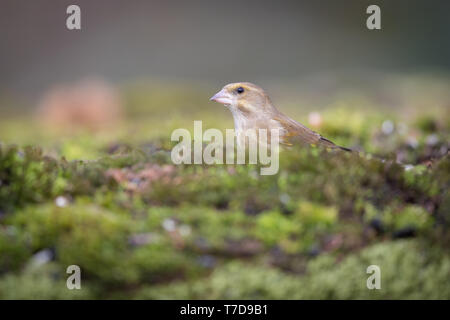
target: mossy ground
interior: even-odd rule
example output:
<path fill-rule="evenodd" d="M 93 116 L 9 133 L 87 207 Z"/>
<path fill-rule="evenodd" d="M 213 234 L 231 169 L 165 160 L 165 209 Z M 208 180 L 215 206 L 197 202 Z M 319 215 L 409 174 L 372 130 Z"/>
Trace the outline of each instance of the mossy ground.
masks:
<path fill-rule="evenodd" d="M 406 116 L 379 109 L 366 101 L 367 109 L 354 109 L 343 102 L 329 106 L 322 112 L 323 122 L 317 130 L 339 144 L 365 150 L 377 156 L 304 148 L 283 151 L 280 156 L 280 171 L 274 176 L 261 176 L 257 166 L 172 165 L 170 158 L 170 134 L 172 128 L 181 127 L 192 129 L 193 120 L 202 119 L 207 126 L 223 128 L 231 125 L 231 116 L 224 111 L 222 124 L 214 112 L 201 110 L 203 96 L 181 90 L 174 96 L 168 91 L 149 94 L 138 88 L 125 93 L 129 113 L 122 126 L 106 133 L 80 132 L 56 135 L 24 120 L 2 120 L 0 154 L 0 298 L 38 298 L 61 299 L 91 298 L 184 299 L 450 299 L 450 214 L 448 141 L 450 132 L 450 119 L 445 108 Z M 82 269 L 82 290 L 66 289 L 66 268 L 74 263 Z M 381 266 L 382 290 L 368 290 L 366 268 L 370 265 Z M 163 105 L 180 105 L 172 119 L 161 124 L 165 111 Z M 187 106 L 177 101 L 187 95 L 192 105 Z M 395 163 L 394 159 L 413 165 L 407 168 Z"/>

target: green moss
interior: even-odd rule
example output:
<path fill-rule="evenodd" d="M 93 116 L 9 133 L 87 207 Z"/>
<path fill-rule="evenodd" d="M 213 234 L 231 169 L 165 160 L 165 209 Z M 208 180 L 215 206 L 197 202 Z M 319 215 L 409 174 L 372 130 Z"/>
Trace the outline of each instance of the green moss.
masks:
<path fill-rule="evenodd" d="M 415 124 L 415 126 L 419 128 L 421 130 L 426 133 L 435 132 L 437 129 L 437 122 L 433 116 L 428 115 L 424 115 L 416 119 Z"/>
<path fill-rule="evenodd" d="M 40 202 L 52 196 L 53 190 L 53 182 L 58 175 L 58 165 L 56 161 L 44 157 L 41 149 L 29 147 L 21 149 L 15 146 L 7 146 L 0 145 L 0 179 L 1 183 L 0 194 L 0 210 L 11 210 L 15 205 L 30 202 Z"/>
<path fill-rule="evenodd" d="M 413 241 L 401 241 L 397 242 L 378 244 L 366 249 L 357 255 L 352 255 L 337 265 L 333 260 L 322 261 L 326 265 L 320 265 L 320 260 L 309 266 L 305 279 L 303 291 L 303 297 L 307 298 L 334 299 L 448 299 L 450 292 L 449 287 L 443 283 L 450 273 L 450 258 L 441 251 L 436 252 Z M 369 276 L 366 272 L 367 266 L 376 265 L 380 267 L 381 273 L 381 290 L 368 290 L 366 286 L 366 280 Z"/>
<path fill-rule="evenodd" d="M 178 230 L 184 233 L 183 241 L 190 245 L 195 251 L 197 241 L 206 241 L 205 246 L 211 251 L 220 251 L 225 249 L 229 241 L 239 241 L 249 236 L 249 230 L 253 225 L 252 219 L 241 212 L 221 211 L 211 209 L 204 207 L 181 207 L 176 209 L 172 208 L 155 208 L 149 210 L 147 224 L 149 229 L 163 231 L 163 225 L 169 221 L 174 223 Z"/>
<path fill-rule="evenodd" d="M 191 118 L 203 119 L 206 127 L 227 125 L 215 110 L 205 114 L 197 92 L 190 95 L 191 110 L 184 109 L 186 90 L 178 87 L 175 95 L 158 88 L 150 93 L 130 91 L 126 99 L 132 121 L 112 132 L 102 132 L 95 135 L 84 133 L 42 141 L 45 148 L 0 145 L 0 297 L 97 298 L 290 298 L 372 299 L 383 298 L 448 298 L 448 259 L 450 216 L 450 161 L 445 151 L 449 127 L 441 124 L 447 118 L 433 115 L 423 125 L 376 109 L 362 113 L 356 112 L 345 102 L 338 103 L 322 113 L 323 122 L 318 131 L 339 144 L 379 153 L 386 161 L 365 153 L 347 153 L 317 148 L 294 148 L 280 152 L 280 171 L 274 176 L 260 176 L 258 165 L 187 165 L 171 167 L 170 151 L 174 144 L 169 139 L 168 128 L 192 127 Z M 64 285 L 65 269 L 71 263 L 82 267 L 82 293 L 68 293 Z M 382 291 L 372 291 L 365 287 L 366 269 L 372 263 L 382 268 Z M 37 271 L 29 269 L 37 253 L 43 250 L 54 252 L 54 256 Z M 380 126 L 387 118 L 408 122 L 404 129 L 395 121 L 393 133 L 383 133 Z M 174 104 L 174 119 L 168 124 L 166 104 Z M 406 169 L 395 162 L 396 158 L 415 165 Z M 419 146 L 408 146 L 412 131 Z M 159 176 L 163 164 L 168 166 L 170 174 Z M 404 235 L 414 237 L 413 241 L 395 241 Z M 0 126 L 0 131 L 10 130 L 14 125 Z M 367 100 L 361 99 L 365 106 L 372 106 Z M 153 111 L 146 118 L 147 106 Z M 147 140 L 155 135 L 162 138 Z"/>
<path fill-rule="evenodd" d="M 52 205 L 46 205 L 30 207 L 23 210 L 8 218 L 7 223 L 20 232 L 11 241 L 26 239 L 25 243 L 13 246 L 0 243 L 4 263 L 12 265 L 25 262 L 22 256 L 29 257 L 29 253 L 48 248 L 54 248 L 57 264 L 63 267 L 74 264 L 80 266 L 84 276 L 92 281 L 103 286 L 124 286 L 144 282 L 158 282 L 173 278 L 178 278 L 194 274 L 201 268 L 188 253 L 184 253 L 172 245 L 169 235 L 161 233 L 156 242 L 151 241 L 135 245 L 131 239 L 135 232 L 155 232 L 155 226 L 143 227 L 124 213 L 110 211 L 92 204 L 76 203 L 62 208 Z M 22 252 L 24 247 L 30 250 Z"/>
<path fill-rule="evenodd" d="M 133 277 L 133 270 L 129 270 L 121 262 L 126 258 L 127 236 L 130 232 L 130 225 L 125 216 L 118 215 L 93 205 L 74 205 L 62 208 L 52 205 L 46 205 L 28 208 L 17 213 L 8 219 L 8 223 L 20 230 L 27 239 L 29 247 L 34 251 L 46 248 L 55 248 L 59 262 L 64 265 L 77 264 L 88 274 L 93 274 L 104 280 Z"/>
<path fill-rule="evenodd" d="M 336 223 L 337 219 L 337 210 L 333 207 L 328 207 L 304 201 L 299 204 L 297 215 L 309 226 L 310 224 L 312 227 L 325 228 L 331 226 Z"/>
<path fill-rule="evenodd" d="M 430 252 L 413 241 L 399 241 L 399 242 L 379 244 L 366 249 L 359 254 L 353 254 L 338 264 L 334 258 L 326 255 L 311 261 L 308 265 L 306 274 L 302 275 L 289 274 L 264 266 L 234 262 L 216 270 L 211 276 L 205 279 L 191 283 L 176 283 L 162 287 L 144 288 L 135 297 L 139 299 L 256 299 L 450 299 L 450 289 L 446 283 L 450 272 L 450 257 L 442 252 Z M 381 290 L 369 290 L 366 285 L 367 278 L 371 275 L 366 273 L 366 268 L 371 265 L 378 265 L 381 270 Z"/>
<path fill-rule="evenodd" d="M 84 282 L 81 283 L 81 289 L 68 290 L 66 283 L 68 275 L 55 264 L 49 264 L 38 268 L 27 267 L 20 275 L 13 274 L 9 274 L 0 278 L 0 299 L 10 300 L 11 299 L 37 299 L 41 300 L 60 299 L 89 299 L 94 297 L 94 291 Z"/>
<path fill-rule="evenodd" d="M 433 217 L 427 211 L 420 207 L 416 206 L 407 206 L 398 212 L 388 210 L 384 215 L 384 220 L 386 224 L 394 229 L 400 229 L 404 228 L 409 227 L 415 228 L 422 231 L 429 229 L 433 223 Z"/>
<path fill-rule="evenodd" d="M 303 225 L 299 219 L 290 219 L 278 212 L 275 211 L 271 212 L 266 212 L 258 216 L 254 233 L 255 237 L 259 239 L 269 246 L 279 245 L 288 252 L 294 252 L 300 249 L 300 245 L 298 239 L 303 230 Z"/>
<path fill-rule="evenodd" d="M 0 274 L 6 272 L 10 271 L 17 270 L 30 258 L 32 252 L 27 245 L 26 239 L 21 233 L 19 236 L 20 231 L 14 226 L 9 226 L 5 227 L 0 227 Z"/>

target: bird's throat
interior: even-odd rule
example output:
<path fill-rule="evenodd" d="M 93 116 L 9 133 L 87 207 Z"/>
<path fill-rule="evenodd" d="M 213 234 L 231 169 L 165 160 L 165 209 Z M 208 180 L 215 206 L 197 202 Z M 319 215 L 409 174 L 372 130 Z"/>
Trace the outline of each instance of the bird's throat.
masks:
<path fill-rule="evenodd" d="M 242 131 L 248 129 L 250 126 L 250 121 L 247 114 L 236 108 L 229 108 L 232 113 L 234 121 L 235 131 Z"/>

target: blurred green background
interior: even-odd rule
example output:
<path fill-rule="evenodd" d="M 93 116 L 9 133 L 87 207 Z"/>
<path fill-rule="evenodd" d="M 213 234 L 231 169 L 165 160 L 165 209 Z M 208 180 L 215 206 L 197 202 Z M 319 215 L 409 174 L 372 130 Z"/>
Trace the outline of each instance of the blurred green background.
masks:
<path fill-rule="evenodd" d="M 448 142 L 450 135 L 450 33 L 446 15 L 450 6 L 444 1 L 377 1 L 382 11 L 382 31 L 368 31 L 365 25 L 367 1 L 280 1 L 217 2 L 205 1 L 78 1 L 82 14 L 82 31 L 70 31 L 65 28 L 66 8 L 71 1 L 5 1 L 0 6 L 0 299 L 8 299 L 344 299 L 450 299 L 450 255 L 450 215 Z M 363 151 L 359 154 L 344 154 L 315 149 L 295 149 L 281 152 L 279 174 L 261 177 L 257 166 L 172 165 L 170 135 L 175 128 L 193 129 L 193 120 L 203 120 L 203 128 L 233 128 L 230 111 L 207 100 L 226 83 L 250 80 L 266 89 L 279 109 L 340 145 Z M 66 289 L 66 268 L 74 263 L 82 269 L 82 290 Z M 382 290 L 368 290 L 366 269 L 370 264 L 381 267 Z"/>

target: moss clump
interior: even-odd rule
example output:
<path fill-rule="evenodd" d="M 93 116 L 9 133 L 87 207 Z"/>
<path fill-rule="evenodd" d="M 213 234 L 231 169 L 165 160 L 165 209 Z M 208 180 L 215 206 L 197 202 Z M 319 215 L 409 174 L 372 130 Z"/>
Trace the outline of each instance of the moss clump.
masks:
<path fill-rule="evenodd" d="M 123 213 L 112 212 L 92 204 L 73 204 L 63 208 L 52 205 L 33 206 L 25 209 L 8 218 L 7 223 L 19 231 L 11 240 L 16 241 L 22 239 L 21 245 L 27 249 L 26 253 L 35 252 L 43 249 L 50 248 L 55 252 L 55 262 L 63 268 L 73 264 L 80 266 L 85 277 L 102 286 L 114 285 L 119 286 L 129 285 L 144 280 L 150 282 L 164 280 L 171 277 L 179 277 L 180 272 L 185 272 L 190 269 L 184 267 L 189 264 L 189 258 L 177 251 L 166 238 L 154 243 L 150 242 L 135 246 L 130 239 L 138 227 L 127 214 Z M 17 253 L 8 247 L 3 247 L 1 253 L 5 261 L 18 261 Z"/>
<path fill-rule="evenodd" d="M 211 276 L 205 279 L 191 283 L 177 283 L 162 287 L 144 288 L 135 297 L 139 299 L 294 299 L 450 299 L 450 289 L 446 283 L 450 272 L 450 258 L 447 254 L 437 260 L 436 257 L 443 254 L 420 246 L 414 241 L 398 241 L 400 242 L 378 244 L 364 250 L 360 253 L 351 255 L 341 262 L 337 263 L 335 258 L 326 255 L 313 260 L 308 264 L 306 273 L 301 275 L 288 274 L 266 266 L 246 264 L 234 262 L 217 269 Z M 366 270 L 369 265 L 378 265 L 381 270 L 381 290 L 369 290 L 365 284 L 370 274 L 366 274 Z"/>
<path fill-rule="evenodd" d="M 449 193 L 450 169 L 447 141 L 449 136 L 446 115 L 404 124 L 377 109 L 366 113 L 354 112 L 341 103 L 323 113 L 323 121 L 317 130 L 337 143 L 378 153 L 380 157 L 357 152 L 347 153 L 315 148 L 294 148 L 280 152 L 280 172 L 271 176 L 261 176 L 259 165 L 173 165 L 169 156 L 174 143 L 167 138 L 148 140 L 149 136 L 161 135 L 168 112 L 158 102 L 172 100 L 168 90 L 151 103 L 159 112 L 146 119 L 144 109 L 132 110 L 129 131 L 119 128 L 110 136 L 83 134 L 43 142 L 44 148 L 0 145 L 0 298 L 148 298 L 323 299 L 431 298 L 448 299 L 449 295 L 450 198 Z M 82 288 L 80 292 L 68 290 L 65 285 L 67 265 L 78 264 L 82 271 Z M 382 290 L 368 290 L 365 286 L 367 265 L 380 265 L 382 273 Z M 191 127 L 192 121 L 186 124 L 187 112 L 179 103 L 178 115 L 169 127 Z M 200 118 L 209 126 L 219 122 L 215 113 L 206 119 L 200 104 L 195 103 Z M 135 108 L 149 96 L 127 97 Z M 410 162 L 412 166 L 401 166 L 396 161 Z M 48 257 L 35 266 L 44 252 Z M 397 240 L 405 237 L 414 238 L 409 241 Z M 195 93 L 195 99 L 204 99 Z"/>
<path fill-rule="evenodd" d="M 5 300 L 30 299 L 48 300 L 53 299 L 89 299 L 94 297 L 94 290 L 85 284 L 82 283 L 81 290 L 67 290 L 66 281 L 67 274 L 57 264 L 49 264 L 41 267 L 27 267 L 19 274 L 8 274 L 0 279 L 0 298 Z"/>
<path fill-rule="evenodd" d="M 23 149 L 13 146 L 6 147 L 0 144 L 0 211 L 8 211 L 12 210 L 14 206 L 30 202 L 40 202 L 45 200 L 52 196 L 55 188 L 62 184 L 59 180 L 56 185 L 54 182 L 58 176 L 58 163 L 50 159 L 44 158 L 41 149 L 28 147 Z"/>

